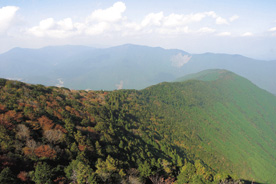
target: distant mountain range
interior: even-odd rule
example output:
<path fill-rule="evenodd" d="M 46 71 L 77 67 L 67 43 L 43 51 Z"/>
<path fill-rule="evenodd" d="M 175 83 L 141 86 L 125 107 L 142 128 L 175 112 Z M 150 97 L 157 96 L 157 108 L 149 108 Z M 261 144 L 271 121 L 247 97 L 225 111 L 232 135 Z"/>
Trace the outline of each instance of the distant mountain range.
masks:
<path fill-rule="evenodd" d="M 109 48 L 100 49 L 83 46 L 55 46 L 36 49 L 15 48 L 7 52 L 0 55 L 0 77 L 20 80 L 29 83 L 42 84 L 50 86 L 63 86 L 68 88 L 77 89 L 109 90 L 118 89 L 142 89 L 148 86 L 167 81 L 173 81 L 182 76 L 208 69 L 226 69 L 245 77 L 260 87 L 276 95 L 276 72 L 273 71 L 276 69 L 276 61 L 264 61 L 248 58 L 240 55 L 218 54 L 209 53 L 201 54 L 191 54 L 181 50 L 173 49 L 165 49 L 158 47 L 151 47 L 128 44 Z"/>

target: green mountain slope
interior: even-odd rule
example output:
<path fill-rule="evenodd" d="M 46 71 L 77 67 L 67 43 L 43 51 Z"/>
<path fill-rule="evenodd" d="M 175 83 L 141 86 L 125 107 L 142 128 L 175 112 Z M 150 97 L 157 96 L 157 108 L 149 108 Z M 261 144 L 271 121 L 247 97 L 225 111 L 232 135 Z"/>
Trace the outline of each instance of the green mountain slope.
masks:
<path fill-rule="evenodd" d="M 211 69 L 209 70 L 205 70 L 200 72 L 187 75 L 186 75 L 183 77 L 181 77 L 175 80 L 175 82 L 183 82 L 185 81 L 195 79 L 193 80 L 209 81 L 213 81 L 219 79 L 220 75 L 226 71 L 219 69 Z"/>
<path fill-rule="evenodd" d="M 272 183 L 275 181 L 276 171 L 276 145 L 274 144 L 276 139 L 276 97 L 269 93 L 257 87 L 249 81 L 230 72 L 223 70 L 209 70 L 181 79 L 185 80 L 194 78 L 202 81 L 196 81 L 190 80 L 179 83 L 166 83 L 148 88 L 143 93 L 150 92 L 151 96 L 150 104 L 152 109 L 156 109 L 158 116 L 163 117 L 164 124 L 170 131 L 168 135 L 175 142 L 180 142 L 180 146 L 185 147 L 215 168 L 222 168 L 232 172 L 244 178 Z M 169 127 L 166 122 L 172 122 Z M 189 144 L 197 146 L 192 148 Z"/>
<path fill-rule="evenodd" d="M 106 92 L 102 91 L 75 91 L 64 88 L 50 87 L 45 87 L 41 85 L 30 85 L 19 82 L 0 79 L 0 181 L 9 178 L 15 183 L 46 183 L 47 181 L 55 183 L 61 182 L 92 183 L 118 183 L 145 182 L 150 183 L 156 180 L 171 183 L 177 179 L 176 183 L 217 183 L 226 179 L 230 181 L 231 177 L 264 183 L 274 183 L 276 170 L 276 107 L 276 97 L 269 93 L 257 87 L 249 81 L 226 70 L 213 70 L 204 72 L 191 77 L 199 79 L 180 82 L 158 84 L 139 91 L 135 90 L 122 90 Z M 44 178 L 42 173 L 49 173 Z"/>

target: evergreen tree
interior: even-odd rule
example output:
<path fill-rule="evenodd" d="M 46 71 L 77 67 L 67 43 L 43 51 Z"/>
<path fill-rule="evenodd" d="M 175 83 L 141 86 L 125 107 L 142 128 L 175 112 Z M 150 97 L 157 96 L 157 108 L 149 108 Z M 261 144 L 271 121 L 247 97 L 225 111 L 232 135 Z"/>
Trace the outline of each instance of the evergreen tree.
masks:
<path fill-rule="evenodd" d="M 53 173 L 50 166 L 47 163 L 43 162 L 38 162 L 35 168 L 35 171 L 33 177 L 33 181 L 37 184 L 51 184 L 52 182 Z"/>
<path fill-rule="evenodd" d="M 11 171 L 9 167 L 8 167 L 6 168 L 5 168 L 1 171 L 0 176 L 0 183 L 3 184 L 15 184 L 17 183 L 14 175 Z"/>

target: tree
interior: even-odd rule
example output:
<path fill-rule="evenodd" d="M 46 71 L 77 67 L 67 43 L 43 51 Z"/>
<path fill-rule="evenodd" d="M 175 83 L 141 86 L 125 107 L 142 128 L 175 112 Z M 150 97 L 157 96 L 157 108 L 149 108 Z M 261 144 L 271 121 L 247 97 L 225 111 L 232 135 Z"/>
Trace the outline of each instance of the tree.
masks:
<path fill-rule="evenodd" d="M 162 165 L 164 170 L 167 174 L 171 174 L 172 172 L 171 166 L 172 168 L 171 164 L 168 160 L 164 159 L 162 161 Z"/>
<path fill-rule="evenodd" d="M 102 152 L 102 148 L 99 142 L 97 140 L 95 144 L 96 151 L 99 156 L 104 156 L 104 154 Z"/>
<path fill-rule="evenodd" d="M 138 169 L 140 173 L 141 176 L 145 178 L 150 177 L 148 176 L 152 175 L 152 171 L 150 165 L 147 161 L 144 161 L 144 163 L 139 165 Z"/>
<path fill-rule="evenodd" d="M 0 126 L 0 149 L 1 147 L 0 152 L 2 152 L 6 151 L 10 149 L 12 144 L 13 144 L 13 141 L 9 135 L 9 134 L 5 127 L 1 125 Z"/>
<path fill-rule="evenodd" d="M 50 166 L 47 163 L 43 162 L 44 163 L 40 162 L 36 165 L 34 174 L 32 180 L 33 178 L 33 181 L 37 184 L 49 184 L 53 183 L 50 181 L 52 181 L 53 173 Z"/>
<path fill-rule="evenodd" d="M 53 121 L 47 117 L 45 116 L 41 116 L 43 117 L 38 118 L 38 121 L 40 125 L 43 129 L 44 130 L 48 130 L 52 129 L 52 128 L 54 125 Z"/>
<path fill-rule="evenodd" d="M 75 126 L 71 119 L 67 118 L 66 120 L 65 118 L 65 128 L 68 132 L 69 134 L 73 135 L 74 130 Z"/>
<path fill-rule="evenodd" d="M 52 149 L 49 145 L 42 145 L 40 146 L 34 150 L 35 155 L 40 158 L 44 158 L 55 159 L 57 155 L 56 156 L 56 151 Z"/>
<path fill-rule="evenodd" d="M 24 140 L 29 139 L 30 135 L 30 131 L 28 127 L 27 128 L 24 124 L 21 124 L 17 125 L 17 130 L 16 137 L 21 140 Z"/>
<path fill-rule="evenodd" d="M 111 180 L 112 175 L 116 172 L 118 172 L 117 165 L 117 161 L 109 155 L 108 156 L 106 160 L 106 161 L 101 160 L 103 159 L 98 159 L 96 166 L 97 169 L 96 172 L 101 178 L 104 182 L 107 182 Z"/>
<path fill-rule="evenodd" d="M 194 184 L 204 184 L 204 182 L 202 180 L 202 176 L 198 175 L 194 175 L 194 177 L 192 179 L 191 183 Z"/>
<path fill-rule="evenodd" d="M 187 183 L 191 181 L 193 176 L 195 175 L 196 171 L 196 169 L 194 165 L 189 162 L 187 162 L 181 169 L 180 173 L 177 178 L 177 183 L 181 184 L 183 183 Z"/>
<path fill-rule="evenodd" d="M 6 168 L 5 168 L 1 171 L 0 176 L 0 183 L 3 184 L 15 184 L 16 182 L 15 176 L 14 176 L 9 167 L 8 167 Z"/>
<path fill-rule="evenodd" d="M 50 129 L 52 130 L 46 130 L 44 133 L 44 137 L 51 143 L 56 144 L 62 142 L 63 136 L 64 138 L 64 133 L 60 130 Z"/>
<path fill-rule="evenodd" d="M 88 183 L 88 179 L 89 177 L 92 173 L 92 169 L 87 165 L 82 162 L 78 162 L 77 167 L 76 173 L 77 175 L 77 183 L 81 184 L 84 183 Z"/>
<path fill-rule="evenodd" d="M 65 168 L 66 177 L 73 183 L 83 184 L 86 183 L 93 184 L 91 183 L 96 183 L 96 179 L 95 175 L 93 171 L 90 167 L 90 166 L 86 164 L 81 161 L 77 160 L 73 160 L 69 165 L 69 166 Z"/>
<path fill-rule="evenodd" d="M 21 172 L 17 175 L 17 179 L 18 178 L 23 182 L 27 182 L 29 178 L 28 177 L 28 173 L 25 171 L 19 171 Z"/>

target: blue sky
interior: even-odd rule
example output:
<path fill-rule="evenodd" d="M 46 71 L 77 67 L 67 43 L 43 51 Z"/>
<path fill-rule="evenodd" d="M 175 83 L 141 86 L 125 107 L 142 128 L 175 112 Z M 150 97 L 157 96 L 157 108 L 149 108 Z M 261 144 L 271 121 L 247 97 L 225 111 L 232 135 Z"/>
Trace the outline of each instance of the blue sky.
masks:
<path fill-rule="evenodd" d="M 20 47 L 37 48 L 50 45 L 62 45 L 69 44 L 76 45 L 101 46 L 112 46 L 129 43 L 152 46 L 159 46 L 165 48 L 176 48 L 184 50 L 191 53 L 202 53 L 207 52 L 239 54 L 259 59 L 276 60 L 276 2 L 272 0 L 175 0 L 166 1 L 156 0 L 142 0 L 138 1 L 128 0 L 123 1 L 103 0 L 84 0 L 80 1 L 60 0 L 0 0 L 0 54 L 14 47 Z"/>

